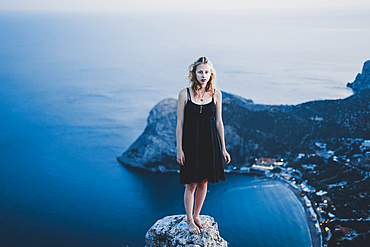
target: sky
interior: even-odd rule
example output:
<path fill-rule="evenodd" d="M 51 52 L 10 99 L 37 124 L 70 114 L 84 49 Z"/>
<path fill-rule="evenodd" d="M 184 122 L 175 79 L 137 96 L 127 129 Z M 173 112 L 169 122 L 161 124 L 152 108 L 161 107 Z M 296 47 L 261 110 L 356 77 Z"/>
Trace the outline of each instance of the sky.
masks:
<path fill-rule="evenodd" d="M 329 9 L 333 8 L 338 9 L 370 9 L 370 1 L 366 0 L 278 0 L 280 1 L 272 0 L 154 0 L 66 0 L 0 0 L 0 10 L 5 11 L 9 10 L 22 11 L 90 11 L 96 12 L 125 11 L 147 11 L 151 12 L 156 11 L 206 11 L 210 10 L 217 11 L 242 10 L 263 10 L 286 9 Z"/>

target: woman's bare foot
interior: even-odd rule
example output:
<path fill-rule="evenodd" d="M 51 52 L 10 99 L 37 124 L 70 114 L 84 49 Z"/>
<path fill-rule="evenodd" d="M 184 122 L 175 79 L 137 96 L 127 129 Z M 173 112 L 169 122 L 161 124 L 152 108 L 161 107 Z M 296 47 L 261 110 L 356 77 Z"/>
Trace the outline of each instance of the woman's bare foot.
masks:
<path fill-rule="evenodd" d="M 187 220 L 187 221 L 189 232 L 194 234 L 198 235 L 200 232 L 199 228 L 196 226 L 193 219 L 189 219 L 191 220 Z"/>
<path fill-rule="evenodd" d="M 200 220 L 199 215 L 198 217 L 194 217 L 194 223 L 201 229 L 205 228 L 207 226 L 207 222 L 203 221 Z"/>

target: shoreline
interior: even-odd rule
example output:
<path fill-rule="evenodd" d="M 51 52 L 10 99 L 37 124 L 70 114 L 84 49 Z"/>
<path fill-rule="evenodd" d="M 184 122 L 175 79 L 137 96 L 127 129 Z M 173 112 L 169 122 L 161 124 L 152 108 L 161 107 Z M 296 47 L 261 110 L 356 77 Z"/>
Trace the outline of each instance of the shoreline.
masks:
<path fill-rule="evenodd" d="M 299 189 L 295 188 L 287 181 L 281 178 L 278 179 L 281 181 L 287 185 L 287 186 L 297 198 L 301 205 L 300 205 L 304 211 L 306 216 L 308 226 L 308 230 L 310 235 L 311 243 L 311 247 L 322 247 L 322 234 L 317 234 L 315 226 L 315 223 L 319 221 L 315 220 L 317 221 L 312 221 L 307 206 L 306 206 L 303 198 L 300 194 L 301 191 Z"/>

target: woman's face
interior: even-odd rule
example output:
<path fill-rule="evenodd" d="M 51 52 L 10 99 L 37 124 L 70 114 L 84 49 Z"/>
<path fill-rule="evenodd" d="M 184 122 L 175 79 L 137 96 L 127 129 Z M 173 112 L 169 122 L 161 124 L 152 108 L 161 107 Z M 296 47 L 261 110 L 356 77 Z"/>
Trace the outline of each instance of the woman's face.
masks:
<path fill-rule="evenodd" d="M 210 79 L 211 73 L 211 69 L 210 65 L 206 64 L 199 64 L 196 69 L 196 77 L 199 83 L 203 84 L 208 82 Z"/>

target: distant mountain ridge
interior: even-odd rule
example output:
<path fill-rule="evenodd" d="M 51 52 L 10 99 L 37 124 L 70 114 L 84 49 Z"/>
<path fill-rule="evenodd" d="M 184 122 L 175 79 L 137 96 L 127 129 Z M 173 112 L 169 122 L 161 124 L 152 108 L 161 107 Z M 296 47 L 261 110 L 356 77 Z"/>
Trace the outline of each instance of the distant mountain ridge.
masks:
<path fill-rule="evenodd" d="M 296 105 L 257 105 L 251 101 L 235 95 L 223 92 L 223 119 L 225 127 L 225 136 L 227 148 L 232 157 L 232 165 L 238 167 L 250 164 L 258 157 L 272 157 L 277 158 L 292 157 L 301 152 L 309 153 L 312 142 L 332 138 L 357 138 L 370 139 L 370 101 L 370 89 L 365 88 L 355 91 L 354 95 L 344 99 L 312 101 Z M 175 160 L 176 152 L 176 133 L 177 101 L 173 99 L 165 99 L 158 103 L 150 112 L 145 130 L 139 137 L 121 156 L 117 158 L 119 162 L 128 166 L 141 168 L 153 171 L 169 171 L 178 169 L 178 165 Z"/>

